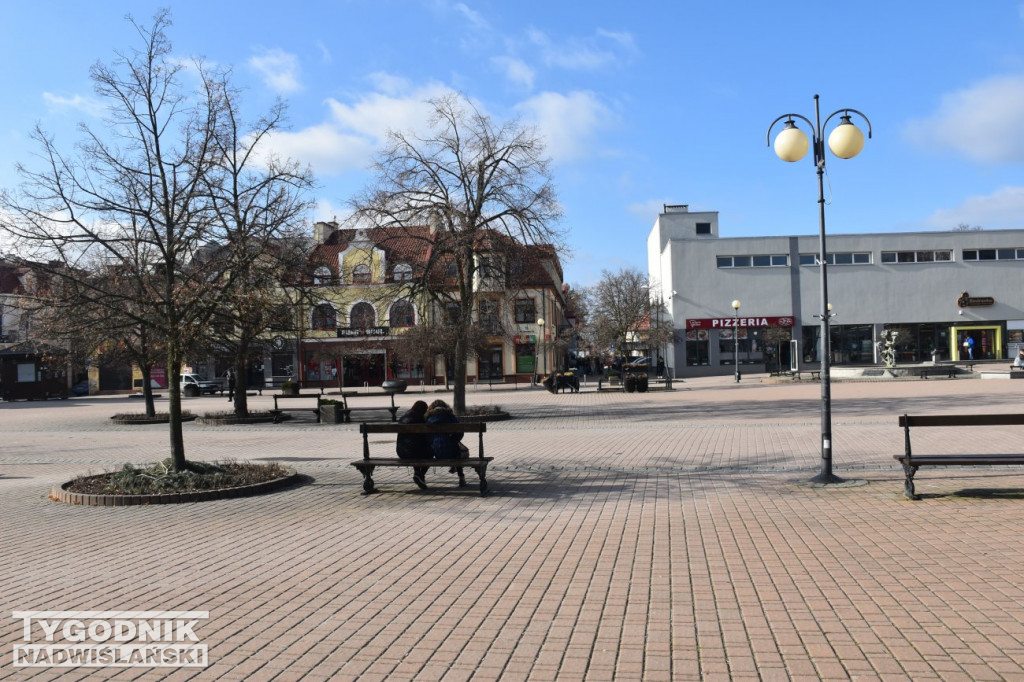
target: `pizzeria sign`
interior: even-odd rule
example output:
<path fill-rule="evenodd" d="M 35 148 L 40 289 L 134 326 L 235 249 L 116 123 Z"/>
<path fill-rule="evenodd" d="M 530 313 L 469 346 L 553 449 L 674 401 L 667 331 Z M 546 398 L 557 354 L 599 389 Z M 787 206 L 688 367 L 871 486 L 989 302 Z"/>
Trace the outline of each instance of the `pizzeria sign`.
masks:
<path fill-rule="evenodd" d="M 742 317 L 708 318 L 686 319 L 687 329 L 712 329 L 742 327 L 794 327 L 794 319 L 791 315 L 781 317 Z"/>

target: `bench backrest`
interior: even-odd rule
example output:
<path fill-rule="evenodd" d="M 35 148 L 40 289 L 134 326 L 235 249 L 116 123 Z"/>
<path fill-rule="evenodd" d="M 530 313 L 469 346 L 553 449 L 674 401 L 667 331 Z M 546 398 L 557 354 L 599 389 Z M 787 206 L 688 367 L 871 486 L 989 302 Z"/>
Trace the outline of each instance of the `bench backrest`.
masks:
<path fill-rule="evenodd" d="M 1024 425 L 1024 414 L 980 414 L 976 415 L 931 415 L 921 416 L 903 415 L 899 417 L 899 426 L 904 427 L 929 427 L 952 426 L 987 426 Z"/>
<path fill-rule="evenodd" d="M 399 433 L 414 434 L 459 433 L 486 433 L 486 423 L 475 423 L 435 424 L 408 424 L 360 423 L 360 433 L 365 434 L 380 433 L 395 434 Z"/>

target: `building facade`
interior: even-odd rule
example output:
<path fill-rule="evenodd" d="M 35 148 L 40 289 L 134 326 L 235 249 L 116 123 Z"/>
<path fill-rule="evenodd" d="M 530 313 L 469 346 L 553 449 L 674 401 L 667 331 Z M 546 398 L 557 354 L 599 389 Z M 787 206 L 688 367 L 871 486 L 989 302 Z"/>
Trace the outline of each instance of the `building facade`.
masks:
<path fill-rule="evenodd" d="M 272 377 L 290 371 L 304 386 L 378 386 L 385 380 L 402 379 L 413 385 L 446 383 L 450 369 L 441 357 L 426 361 L 402 353 L 400 337 L 415 326 L 441 322 L 445 313 L 420 285 L 426 271 L 437 273 L 429 278 L 430 287 L 451 294 L 455 289 L 454 264 L 434 259 L 431 227 L 396 229 L 379 228 L 364 230 L 339 229 L 335 223 L 320 222 L 314 228 L 315 241 L 304 301 L 297 306 L 298 332 L 294 341 L 282 335 L 270 340 L 271 352 L 265 364 Z M 566 326 L 561 266 L 554 250 L 548 245 L 519 245 L 498 255 L 482 248 L 476 256 L 474 323 L 485 333 L 485 347 L 467 361 L 467 381 L 530 382 L 538 372 L 551 370 L 557 361 L 556 332 Z"/>
<path fill-rule="evenodd" d="M 832 360 L 837 365 L 867 365 L 881 363 L 878 343 L 884 331 L 897 331 L 896 363 L 1005 359 L 1016 355 L 1024 340 L 1024 230 L 968 231 L 827 235 L 827 262 Z M 821 348 L 819 242 L 818 235 L 720 238 L 717 212 L 690 212 L 685 205 L 667 205 L 655 222 L 648 239 L 648 272 L 678 333 L 666 356 L 677 377 L 733 374 L 736 361 L 754 371 L 789 367 L 812 368 L 820 363 Z"/>

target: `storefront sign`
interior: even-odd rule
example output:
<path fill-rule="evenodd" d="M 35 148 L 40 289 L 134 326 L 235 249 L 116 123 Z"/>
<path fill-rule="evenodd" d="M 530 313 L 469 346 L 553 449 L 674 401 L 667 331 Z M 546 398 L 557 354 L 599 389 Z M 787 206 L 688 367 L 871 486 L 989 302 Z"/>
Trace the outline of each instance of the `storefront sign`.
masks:
<path fill-rule="evenodd" d="M 977 307 L 990 306 L 994 305 L 995 301 L 993 297 L 970 297 L 967 291 L 963 291 L 956 301 L 956 305 L 961 308 L 970 307 Z"/>
<path fill-rule="evenodd" d="M 514 345 L 523 345 L 532 344 L 536 343 L 536 335 L 530 334 L 523 335 L 514 335 L 513 340 Z"/>
<path fill-rule="evenodd" d="M 686 324 L 688 329 L 710 329 L 740 327 L 794 327 L 794 318 L 790 316 L 783 317 L 740 317 L 687 319 Z"/>
<path fill-rule="evenodd" d="M 360 337 L 381 337 L 388 336 L 390 332 L 390 327 L 370 327 L 366 328 L 359 328 L 355 329 L 349 328 L 337 328 L 337 336 L 341 338 Z"/>

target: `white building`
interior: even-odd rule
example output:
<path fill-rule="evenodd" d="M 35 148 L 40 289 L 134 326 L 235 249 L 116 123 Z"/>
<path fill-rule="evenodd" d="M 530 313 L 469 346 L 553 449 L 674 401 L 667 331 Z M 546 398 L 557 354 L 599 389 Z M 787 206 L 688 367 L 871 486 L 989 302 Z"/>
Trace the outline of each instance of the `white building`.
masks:
<path fill-rule="evenodd" d="M 968 231 L 827 235 L 829 299 L 835 316 L 831 322 L 831 346 L 835 365 L 879 364 L 876 342 L 885 328 L 899 330 L 897 363 L 931 362 L 933 349 L 941 360 L 967 360 L 966 341 L 975 360 L 993 360 L 1014 357 L 1024 340 L 1024 230 Z M 719 238 L 718 212 L 690 212 L 685 205 L 667 205 L 655 222 L 648 239 L 648 270 L 678 333 L 674 346 L 665 350 L 666 362 L 679 377 L 733 373 L 737 336 L 739 362 L 754 371 L 765 371 L 766 363 L 813 368 L 820 362 L 820 287 L 818 235 Z M 795 344 L 775 343 L 769 342 L 771 328 L 785 329 Z M 732 301 L 740 301 L 739 311 L 733 311 Z"/>

